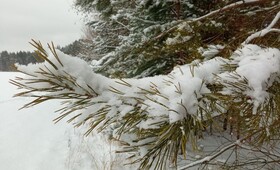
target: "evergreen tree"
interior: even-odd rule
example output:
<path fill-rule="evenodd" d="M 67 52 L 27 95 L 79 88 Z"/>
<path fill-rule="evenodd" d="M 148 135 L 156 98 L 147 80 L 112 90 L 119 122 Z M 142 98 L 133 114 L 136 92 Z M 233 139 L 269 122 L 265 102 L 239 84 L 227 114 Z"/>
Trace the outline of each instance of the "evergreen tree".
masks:
<path fill-rule="evenodd" d="M 79 39 L 68 45 L 64 47 L 60 48 L 61 51 L 66 54 L 79 57 L 89 62 L 94 59 L 99 59 L 93 52 L 93 47 L 89 40 L 85 39 Z"/>
<path fill-rule="evenodd" d="M 89 23 L 96 36 L 94 40 L 95 53 L 103 57 L 94 65 L 95 74 L 83 61 L 68 56 L 56 51 L 53 44 L 49 44 L 50 55 L 39 42 L 33 41 L 33 46 L 37 49 L 36 54 L 46 62 L 28 67 L 17 65 L 18 69 L 26 74 L 27 78 L 18 78 L 10 82 L 26 91 L 18 93 L 17 96 L 30 96 L 36 99 L 22 107 L 30 107 L 52 99 L 61 99 L 64 105 L 55 121 L 67 118 L 77 126 L 88 125 L 87 136 L 95 129 L 112 139 L 117 140 L 123 145 L 121 152 L 129 153 L 131 162 L 137 164 L 140 169 L 166 169 L 172 165 L 180 169 L 184 169 L 199 165 L 241 168 L 279 168 L 280 157 L 278 153 L 280 132 L 280 91 L 279 87 L 280 75 L 280 50 L 279 35 L 280 5 L 278 1 L 261 0 L 229 1 L 146 0 L 142 1 L 86 0 L 77 0 L 76 5 L 84 11 L 97 13 L 97 20 Z M 220 143 L 213 148 L 204 148 L 213 140 Z M 120 79 L 107 78 L 96 73 L 100 73 Z M 200 153 L 202 157 L 197 157 L 196 153 Z M 186 159 L 181 163 L 177 161 L 181 159 Z M 253 152 L 251 156 L 243 156 Z M 227 157 L 223 158 L 224 153 Z"/>
<path fill-rule="evenodd" d="M 231 8 L 217 12 L 216 14 L 209 17 L 198 18 L 227 4 L 235 1 L 186 1 L 178 0 L 168 1 L 164 0 L 130 1 L 127 0 L 123 1 L 80 0 L 75 3 L 81 10 L 89 12 L 94 11 L 95 15 L 94 20 L 88 23 L 95 35 L 93 42 L 94 50 L 97 55 L 104 56 L 101 63 L 95 71 L 109 76 L 118 77 L 142 77 L 169 73 L 175 65 L 187 63 L 197 58 L 203 59 L 197 51 L 200 46 L 206 48 L 209 44 L 226 46 L 229 43 L 233 44 L 221 52 L 228 53 L 223 56 L 228 55 L 243 40 L 247 37 L 249 32 L 262 28 L 264 23 L 266 10 L 261 10 L 253 17 L 245 14 L 241 9 L 253 12 L 270 5 L 271 1 L 260 1 L 256 2 L 252 1 L 249 6 L 245 5 L 241 5 L 237 8 Z M 178 36 L 180 40 L 173 41 Z"/>
<path fill-rule="evenodd" d="M 1 66 L 0 69 L 1 67 L 1 71 L 6 71 L 8 68 L 7 62 L 9 55 L 7 51 L 2 51 L 1 54 L 0 60 L 1 58 L 0 62 Z"/>

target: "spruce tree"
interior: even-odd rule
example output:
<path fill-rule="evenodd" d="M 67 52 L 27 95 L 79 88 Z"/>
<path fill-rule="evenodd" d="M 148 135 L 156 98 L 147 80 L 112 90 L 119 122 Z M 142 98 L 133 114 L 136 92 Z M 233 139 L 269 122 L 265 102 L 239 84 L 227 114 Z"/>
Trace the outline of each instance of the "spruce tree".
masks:
<path fill-rule="evenodd" d="M 258 168 L 262 166 L 266 168 L 278 167 L 280 157 L 278 153 L 280 131 L 280 91 L 279 87 L 280 75 L 280 50 L 279 35 L 280 5 L 278 1 L 261 0 L 235 1 L 213 1 L 147 0 L 143 1 L 77 0 L 76 5 L 83 11 L 90 12 L 94 11 L 97 15 L 96 21 L 90 21 L 89 24 L 96 36 L 93 42 L 96 54 L 103 57 L 93 65 L 95 73 L 83 60 L 70 57 L 56 50 L 53 44 L 48 44 L 49 54 L 40 42 L 35 41 L 31 43 L 36 49 L 37 56 L 46 62 L 37 65 L 23 66 L 17 65 L 18 70 L 26 74 L 25 78 L 17 78 L 10 83 L 26 90 L 15 95 L 32 97 L 36 99 L 22 107 L 30 107 L 52 99 L 61 99 L 63 104 L 55 121 L 66 118 L 77 126 L 88 126 L 87 135 L 96 130 L 114 140 L 118 140 L 122 146 L 120 152 L 130 153 L 130 163 L 137 165 L 139 169 L 166 169 L 172 166 L 181 170 L 197 166 L 205 167 L 210 166 L 228 168 Z M 210 142 L 216 140 L 219 144 L 210 149 Z M 250 156 L 243 156 L 249 153 L 254 153 Z M 78 72 L 77 67 L 82 68 Z"/>

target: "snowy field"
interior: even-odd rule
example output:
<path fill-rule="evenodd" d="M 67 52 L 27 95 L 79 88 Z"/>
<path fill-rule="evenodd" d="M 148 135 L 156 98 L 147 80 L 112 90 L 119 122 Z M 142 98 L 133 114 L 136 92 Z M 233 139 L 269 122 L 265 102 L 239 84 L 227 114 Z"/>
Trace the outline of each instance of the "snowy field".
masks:
<path fill-rule="evenodd" d="M 0 128 L 0 170 L 93 170 L 97 169 L 108 170 L 126 170 L 137 169 L 136 166 L 123 166 L 125 156 L 113 154 L 116 149 L 116 145 L 108 141 L 100 135 L 94 134 L 88 137 L 84 137 L 85 128 L 75 128 L 64 121 L 54 124 L 53 120 L 58 114 L 54 112 L 59 108 L 59 101 L 46 102 L 32 108 L 17 110 L 32 99 L 25 98 L 13 98 L 12 96 L 18 92 L 15 86 L 9 84 L 9 79 L 14 79 L 15 76 L 19 76 L 21 73 L 0 72 L 1 83 L 0 84 L 1 91 L 0 100 L 1 111 L 0 117 L 1 121 Z M 184 165 L 185 162 L 179 159 L 179 164 Z M 194 152 L 192 156 L 194 158 L 198 156 Z M 208 141 L 215 141 L 210 137 Z M 208 148 L 212 145 L 208 143 Z M 220 143 L 216 140 L 214 143 Z"/>
<path fill-rule="evenodd" d="M 9 79 L 13 79 L 17 76 L 24 76 L 19 73 L 4 72 L 0 72 L 1 81 L 0 86 L 1 91 L 0 100 L 1 113 L 0 116 L 1 121 L 0 128 L 0 170 L 93 170 L 97 169 L 108 170 L 126 170 L 137 169 L 136 166 L 123 166 L 125 156 L 113 153 L 117 149 L 115 144 L 109 142 L 99 134 L 93 134 L 86 138 L 83 135 L 87 128 L 76 128 L 62 120 L 62 121 L 54 125 L 53 120 L 59 114 L 54 112 L 59 108 L 59 101 L 51 101 L 43 103 L 28 109 L 18 110 L 32 99 L 24 98 L 13 98 L 13 95 L 19 92 L 16 87 L 9 83 Z"/>
<path fill-rule="evenodd" d="M 59 102 L 55 101 L 44 103 L 29 109 L 17 110 L 30 100 L 26 98 L 14 98 L 12 97 L 17 91 L 15 86 L 11 85 L 8 81 L 18 75 L 20 73 L 12 73 L 0 72 L 1 83 L 0 84 L 0 105 L 1 109 L 0 116 L 0 170 L 66 170 L 71 169 L 75 170 L 104 169 L 119 169 L 120 164 L 116 162 L 118 161 L 113 154 L 113 146 L 99 135 L 96 135 L 86 138 L 82 135 L 85 129 L 74 129 L 72 125 L 68 124 L 64 121 L 54 124 L 52 120 L 56 117 L 55 110 L 58 109 Z"/>

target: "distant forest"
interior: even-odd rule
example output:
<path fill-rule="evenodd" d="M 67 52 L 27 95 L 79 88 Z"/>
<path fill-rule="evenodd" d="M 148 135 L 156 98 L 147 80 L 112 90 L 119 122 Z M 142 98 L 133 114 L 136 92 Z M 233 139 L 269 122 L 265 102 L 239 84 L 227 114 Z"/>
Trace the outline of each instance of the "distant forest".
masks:
<path fill-rule="evenodd" d="M 23 65 L 27 65 L 30 63 L 34 63 L 39 62 L 35 59 L 36 53 L 34 52 L 28 52 L 24 51 L 14 52 L 3 51 L 1 52 L 0 53 L 0 71 L 16 71 L 14 67 L 12 66 L 16 63 L 18 63 Z M 58 49 L 66 54 L 79 57 L 89 62 L 91 58 L 92 59 L 96 59 L 92 53 L 92 51 L 91 53 L 93 47 L 91 45 L 87 40 L 79 39 L 80 40 L 76 40 L 68 45 L 67 45 L 63 47 L 57 47 Z"/>
<path fill-rule="evenodd" d="M 30 63 L 35 63 L 36 61 L 37 60 L 33 57 L 34 55 L 34 53 L 32 52 L 18 51 L 20 52 L 12 52 L 2 51 L 0 54 L 0 71 L 16 71 L 13 66 L 16 63 L 23 64 L 21 65 L 26 65 Z"/>

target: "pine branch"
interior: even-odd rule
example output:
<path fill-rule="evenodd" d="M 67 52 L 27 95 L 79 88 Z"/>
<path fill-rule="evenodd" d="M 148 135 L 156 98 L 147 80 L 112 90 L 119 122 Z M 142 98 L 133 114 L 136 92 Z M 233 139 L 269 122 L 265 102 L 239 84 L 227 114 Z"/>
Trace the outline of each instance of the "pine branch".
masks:
<path fill-rule="evenodd" d="M 198 18 L 196 18 L 190 21 L 186 21 L 189 22 L 193 22 L 200 21 L 213 16 L 214 15 L 230 10 L 234 8 L 238 8 L 245 5 L 249 5 L 259 3 L 265 0 L 242 0 L 225 6 L 222 8 L 211 12 L 205 15 Z"/>
<path fill-rule="evenodd" d="M 271 32 L 273 32 L 280 33 L 280 29 L 274 28 L 273 28 L 280 18 L 280 12 L 278 12 L 274 18 L 268 26 L 260 31 L 254 33 L 247 38 L 242 44 L 243 45 L 250 43 L 253 39 L 260 37 L 262 37 Z"/>
<path fill-rule="evenodd" d="M 161 33 L 155 37 L 148 41 L 156 41 L 164 37 L 168 34 L 172 32 L 178 28 L 178 25 L 185 23 L 188 24 L 195 22 L 200 21 L 218 14 L 222 12 L 224 12 L 232 9 L 235 8 L 241 7 L 241 6 L 254 4 L 262 2 L 264 0 L 242 0 L 225 6 L 222 8 L 211 12 L 205 15 L 198 18 L 197 18 L 190 20 L 184 21 L 179 21 L 176 25 L 165 31 Z"/>
<path fill-rule="evenodd" d="M 195 161 L 187 165 L 180 167 L 179 170 L 182 170 L 187 169 L 193 167 L 197 165 L 201 165 L 202 164 L 207 163 L 216 158 L 225 152 L 232 148 L 240 145 L 241 140 L 237 140 L 237 141 L 224 147 L 217 152 L 210 156 L 207 156 L 202 159 L 201 159 L 197 161 Z"/>

